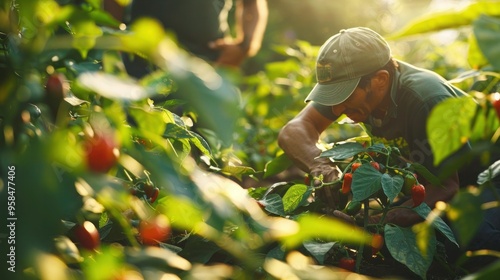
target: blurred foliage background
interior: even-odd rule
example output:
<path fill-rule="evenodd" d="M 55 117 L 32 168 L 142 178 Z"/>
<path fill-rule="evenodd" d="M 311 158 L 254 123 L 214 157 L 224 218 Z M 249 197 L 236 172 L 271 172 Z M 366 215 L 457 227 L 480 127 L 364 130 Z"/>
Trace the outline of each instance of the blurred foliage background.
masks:
<path fill-rule="evenodd" d="M 470 1 L 387 1 L 269 0 L 270 17 L 263 45 L 258 55 L 248 60 L 239 72 L 225 72 L 190 56 L 169 37 L 155 21 L 134 22 L 131 33 L 116 29 L 119 25 L 100 9 L 100 0 L 18 0 L 15 8 L 10 0 L 0 0 L 1 54 L 0 93 L 1 135 L 0 139 L 1 205 L 6 205 L 10 197 L 16 196 L 16 212 L 18 216 L 16 261 L 23 274 L 15 274 L 20 279 L 143 279 L 166 277 L 177 279 L 199 279 L 200 275 L 216 278 L 264 279 L 281 277 L 284 272 L 299 279 L 307 276 L 316 279 L 346 278 L 350 272 L 327 268 L 318 269 L 314 264 L 338 265 L 339 255 L 353 254 L 338 240 L 361 247 L 371 242 L 371 234 L 315 213 L 317 209 L 307 200 L 312 188 L 303 184 L 304 174 L 291 167 L 276 143 L 277 132 L 304 106 L 303 100 L 315 83 L 314 64 L 319 45 L 342 28 L 368 26 L 384 35 L 394 34 L 421 14 L 463 7 Z M 488 64 L 483 57 L 470 58 L 471 20 L 464 23 L 460 15 L 413 34 L 404 34 L 389 40 L 395 57 L 434 70 L 449 80 L 468 70 L 476 70 Z M 97 173 L 89 168 L 87 141 L 104 132 L 114 140 L 113 152 L 117 157 L 110 169 Z M 125 73 L 119 52 L 141 53 L 159 68 L 141 80 L 132 80 Z M 157 216 L 168 219 L 170 234 L 151 247 L 145 242 L 141 224 L 153 224 Z M 364 134 L 359 126 L 339 122 L 325 133 L 325 144 Z M 98 229 L 100 245 L 89 251 L 73 232 L 88 220 Z M 159 93 L 166 95 L 177 89 L 183 89 L 185 99 L 156 104 L 147 98 Z M 61 95 L 51 100 L 49 81 L 54 74 L 64 74 L 60 89 L 65 98 L 60 109 Z M 265 212 L 256 201 L 272 191 L 273 204 Z M 173 113 L 177 101 L 192 104 L 193 112 Z M 469 89 L 475 80 L 465 78 L 458 81 L 462 89 Z M 15 192 L 7 188 L 9 180 L 19 185 Z M 6 176 L 11 166 L 16 166 L 16 176 Z M 1 210 L 0 219 L 6 221 L 7 211 Z M 491 16 L 498 16 L 496 9 L 490 9 Z M 341 133 L 336 126 L 345 126 Z"/>

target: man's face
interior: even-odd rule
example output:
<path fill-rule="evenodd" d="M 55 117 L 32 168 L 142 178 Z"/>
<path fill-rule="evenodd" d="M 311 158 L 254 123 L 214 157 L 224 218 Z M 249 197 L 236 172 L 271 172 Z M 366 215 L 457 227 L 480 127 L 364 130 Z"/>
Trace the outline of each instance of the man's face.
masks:
<path fill-rule="evenodd" d="M 372 92 L 369 87 L 364 89 L 357 87 L 354 91 L 349 98 L 340 104 L 332 106 L 332 111 L 335 115 L 339 116 L 344 114 L 348 117 L 355 122 L 362 122 L 368 119 L 369 115 L 371 114 L 378 102 L 373 102 L 374 96 Z"/>

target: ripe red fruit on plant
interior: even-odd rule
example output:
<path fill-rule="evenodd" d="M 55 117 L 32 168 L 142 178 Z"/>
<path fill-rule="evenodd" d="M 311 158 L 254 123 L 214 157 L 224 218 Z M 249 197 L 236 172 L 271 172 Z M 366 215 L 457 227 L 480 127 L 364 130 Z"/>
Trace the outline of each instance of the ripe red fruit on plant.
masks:
<path fill-rule="evenodd" d="M 150 201 L 150 203 L 154 203 L 158 197 L 159 193 L 159 189 L 155 187 L 152 194 L 149 199 Z"/>
<path fill-rule="evenodd" d="M 491 103 L 495 109 L 498 117 L 500 120 L 500 95 L 499 93 L 495 93 L 490 96 L 492 96 Z"/>
<path fill-rule="evenodd" d="M 351 172 L 354 173 L 357 168 L 359 168 L 362 164 L 360 162 L 356 162 L 352 164 L 351 168 Z"/>
<path fill-rule="evenodd" d="M 147 183 L 143 185 L 143 190 L 146 195 L 149 199 L 152 204 L 157 198 L 159 194 L 159 189 L 148 183 Z"/>
<path fill-rule="evenodd" d="M 355 260 L 349 257 L 342 257 L 339 263 L 339 267 L 350 271 L 354 271 L 355 269 Z"/>
<path fill-rule="evenodd" d="M 341 190 L 343 194 L 347 194 L 351 191 L 352 177 L 353 176 L 352 173 L 345 173 L 344 176 L 343 180 L 342 189 Z"/>
<path fill-rule="evenodd" d="M 96 136 L 87 140 L 84 145 L 86 153 L 86 160 L 88 168 L 92 171 L 97 172 L 106 172 L 115 164 L 117 160 L 117 155 L 113 152 L 116 145 L 114 140 L 111 136 L 107 135 L 96 135 Z"/>
<path fill-rule="evenodd" d="M 304 180 L 304 184 L 309 186 L 311 181 L 310 176 L 309 174 L 306 174 Z"/>
<path fill-rule="evenodd" d="M 374 234 L 372 238 L 371 246 L 372 248 L 372 253 L 373 255 L 378 253 L 382 247 L 384 243 L 384 239 L 382 235 L 378 234 Z"/>
<path fill-rule="evenodd" d="M 416 184 L 418 185 L 414 185 L 411 190 L 411 194 L 413 202 L 413 207 L 417 207 L 418 206 L 424 201 L 425 197 L 425 187 L 421 184 Z"/>
<path fill-rule="evenodd" d="M 88 250 L 93 250 L 97 248 L 100 244 L 100 236 L 98 231 L 94 224 L 86 220 L 83 224 L 75 226 L 73 232 L 75 238 L 79 245 L 84 248 Z"/>
<path fill-rule="evenodd" d="M 369 163 L 378 171 L 380 171 L 380 166 L 378 162 L 372 161 Z"/>
<path fill-rule="evenodd" d="M 161 215 L 156 216 L 152 219 L 147 221 L 141 221 L 139 227 L 140 238 L 141 238 L 143 244 L 148 245 L 153 245 L 153 246 L 158 244 L 158 242 L 162 242 L 167 239 L 171 229 L 170 227 L 170 223 L 168 219 L 165 215 Z"/>

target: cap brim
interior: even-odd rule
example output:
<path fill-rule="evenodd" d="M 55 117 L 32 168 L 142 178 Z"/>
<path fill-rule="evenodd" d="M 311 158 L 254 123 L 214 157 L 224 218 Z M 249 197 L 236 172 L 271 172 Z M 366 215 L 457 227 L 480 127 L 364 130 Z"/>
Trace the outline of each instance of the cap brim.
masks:
<path fill-rule="evenodd" d="M 362 77 L 353 79 L 334 83 L 324 84 L 317 83 L 315 86 L 306 98 L 305 102 L 313 101 L 326 106 L 330 106 L 337 105 L 345 101 L 353 93 L 359 82 Z"/>

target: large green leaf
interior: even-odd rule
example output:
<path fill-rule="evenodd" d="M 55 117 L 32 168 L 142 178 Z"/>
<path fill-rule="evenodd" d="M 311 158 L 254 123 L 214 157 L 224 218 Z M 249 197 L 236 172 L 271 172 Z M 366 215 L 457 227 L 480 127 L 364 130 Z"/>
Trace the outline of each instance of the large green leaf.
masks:
<path fill-rule="evenodd" d="M 271 213 L 281 216 L 286 216 L 285 212 L 282 199 L 278 194 L 271 194 L 267 196 L 261 201 L 265 206 L 265 210 Z"/>
<path fill-rule="evenodd" d="M 468 96 L 459 98 L 451 98 L 444 101 L 435 106 L 430 115 L 427 122 L 427 132 L 429 140 L 434 156 L 434 164 L 437 165 L 464 145 L 469 139 L 471 135 L 471 122 L 474 116 L 476 109 L 476 104 L 473 98 Z"/>
<path fill-rule="evenodd" d="M 403 177 L 400 175 L 396 175 L 391 177 L 388 173 L 382 175 L 381 179 L 382 187 L 384 191 L 385 194 L 388 198 L 391 203 L 393 202 L 394 198 L 396 198 L 401 191 L 404 181 Z"/>
<path fill-rule="evenodd" d="M 496 16 L 500 15 L 500 1 L 482 1 L 480 2 L 473 3 L 460 10 L 454 9 L 425 15 L 411 22 L 396 33 L 387 36 L 388 39 L 398 39 L 407 36 L 430 32 L 438 31 L 450 28 L 456 28 L 470 24 L 481 15 L 487 15 Z"/>
<path fill-rule="evenodd" d="M 359 227 L 346 223 L 338 219 L 335 219 L 324 216 L 320 216 L 313 214 L 303 214 L 297 220 L 298 226 L 299 226 L 297 230 L 293 232 L 288 232 L 288 234 L 280 236 L 282 243 L 288 248 L 293 248 L 306 241 L 308 241 L 314 238 L 319 238 L 325 240 L 340 241 L 348 243 L 361 244 L 371 244 L 372 236 Z"/>
<path fill-rule="evenodd" d="M 489 62 L 495 69 L 500 70 L 500 48 L 497 47 L 500 43 L 500 19 L 483 15 L 473 23 L 473 30 L 479 47 L 482 52 Z M 500 1 L 497 5 L 497 9 L 500 9 Z"/>
<path fill-rule="evenodd" d="M 421 164 L 414 162 L 413 161 L 410 165 L 411 169 L 412 169 L 417 173 L 427 180 L 427 181 L 436 186 L 440 186 L 441 184 L 441 180 L 427 169 L 426 167 Z"/>
<path fill-rule="evenodd" d="M 398 227 L 398 226 L 387 224 L 384 229 L 385 235 L 385 242 L 389 251 L 394 258 L 395 259 L 408 267 L 413 272 L 423 279 L 426 279 L 426 274 L 432 262 L 436 249 L 436 239 L 434 234 L 427 244 L 427 256 L 424 257 L 417 246 L 416 241 L 415 233 L 409 228 Z"/>
<path fill-rule="evenodd" d="M 325 255 L 327 254 L 336 243 L 336 242 L 319 243 L 317 242 L 305 242 L 303 245 L 311 254 L 318 262 L 320 265 L 324 264 Z"/>
<path fill-rule="evenodd" d="M 169 219 L 173 226 L 180 229 L 197 231 L 199 229 L 200 225 L 204 223 L 205 213 L 201 208 L 197 205 L 193 201 L 186 197 L 176 196 L 167 196 L 159 199 L 157 209 L 160 212 L 166 215 Z"/>
<path fill-rule="evenodd" d="M 293 162 L 283 153 L 272 160 L 266 164 L 265 169 L 264 178 L 268 178 L 269 177 L 277 174 L 287 169 L 291 166 L 292 166 Z"/>
<path fill-rule="evenodd" d="M 470 66 L 474 69 L 480 69 L 488 64 L 488 61 L 480 49 L 476 37 L 473 32 L 471 33 L 468 40 L 469 44 L 468 51 L 467 60 Z"/>
<path fill-rule="evenodd" d="M 120 78 L 116 76 L 102 72 L 84 72 L 78 76 L 77 81 L 79 85 L 100 95 L 113 100 L 134 101 L 145 99 L 151 95 L 145 88 L 141 86 L 135 81 L 131 79 Z"/>
<path fill-rule="evenodd" d="M 330 157 L 336 160 L 338 160 L 347 159 L 365 151 L 365 149 L 360 143 L 354 142 L 348 142 L 342 144 L 336 145 L 332 148 L 328 150 L 324 151 L 320 154 L 320 157 Z"/>
<path fill-rule="evenodd" d="M 455 238 L 455 236 L 453 232 L 450 227 L 446 224 L 442 218 L 436 215 L 432 217 L 432 221 L 431 226 L 439 231 L 445 236 L 453 243 L 458 246 L 458 244 Z M 431 212 L 431 211 L 430 207 L 425 203 L 423 203 L 418 206 L 412 209 L 423 218 L 427 219 L 430 217 L 428 217 Z"/>
<path fill-rule="evenodd" d="M 198 263 L 207 263 L 212 257 L 216 253 L 222 249 L 212 241 L 203 238 L 197 235 L 189 235 L 191 236 L 187 239 L 183 249 L 178 255 L 193 262 Z"/>
<path fill-rule="evenodd" d="M 311 193 L 312 192 L 312 188 L 303 184 L 295 184 L 289 188 L 283 197 L 283 201 L 284 209 L 285 213 L 290 213 L 296 209 L 304 204 Z"/>
<path fill-rule="evenodd" d="M 163 117 L 163 113 L 160 111 L 156 111 L 146 110 L 142 108 L 130 108 L 129 111 L 130 115 L 133 117 L 139 128 L 141 130 L 156 134 L 157 135 L 162 135 L 164 132 L 167 124 L 165 122 Z"/>
<path fill-rule="evenodd" d="M 377 192 L 381 189 L 382 185 L 382 174 L 372 166 L 369 164 L 363 164 L 353 173 L 352 190 L 353 195 L 352 200 L 355 201 L 361 201 L 369 197 Z M 385 184 L 389 185 L 389 182 L 386 181 Z"/>
<path fill-rule="evenodd" d="M 465 191 L 460 191 L 452 200 L 446 213 L 448 218 L 451 222 L 453 227 L 457 233 L 458 239 L 461 246 L 466 246 L 476 232 L 477 229 L 482 221 L 483 211 L 481 208 L 482 201 L 480 197 L 472 193 Z"/>

